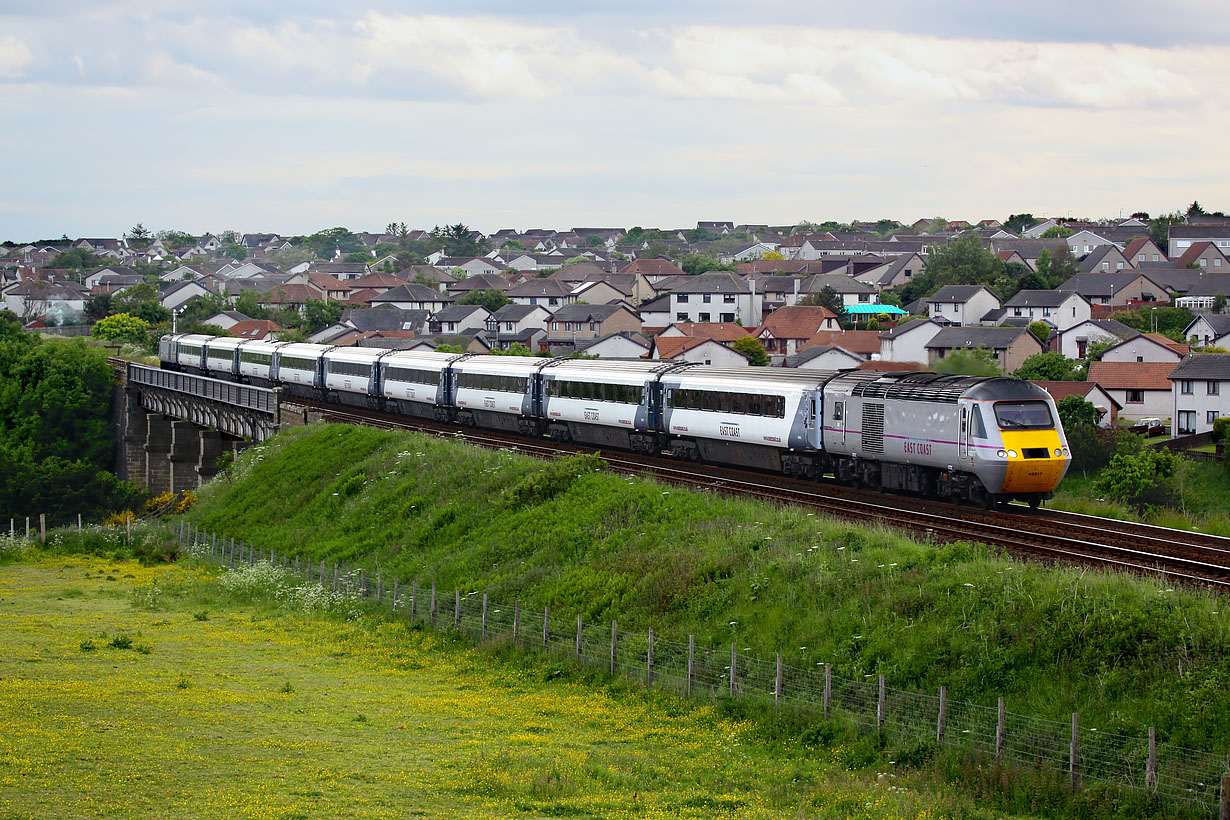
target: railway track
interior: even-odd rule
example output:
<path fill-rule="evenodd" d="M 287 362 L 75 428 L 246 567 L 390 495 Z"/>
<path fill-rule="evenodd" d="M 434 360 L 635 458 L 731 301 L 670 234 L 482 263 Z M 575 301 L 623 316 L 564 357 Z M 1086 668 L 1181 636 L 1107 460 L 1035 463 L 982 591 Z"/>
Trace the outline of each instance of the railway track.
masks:
<path fill-rule="evenodd" d="M 988 512 L 915 497 L 872 493 L 826 482 L 807 481 L 726 467 L 697 467 L 675 461 L 561 442 L 531 441 L 516 435 L 450 425 L 376 411 L 298 399 L 293 403 L 310 408 L 330 421 L 361 424 L 388 429 L 405 429 L 452 437 L 493 449 L 514 449 L 524 453 L 549 458 L 577 452 L 600 453 L 614 471 L 650 476 L 663 482 L 773 502 L 805 506 L 845 520 L 884 525 L 937 541 L 978 541 L 1022 557 L 1159 576 L 1175 583 L 1206 586 L 1230 592 L 1230 539 L 1209 535 L 1058 511 L 1029 511 L 1025 506 L 1007 505 Z"/>

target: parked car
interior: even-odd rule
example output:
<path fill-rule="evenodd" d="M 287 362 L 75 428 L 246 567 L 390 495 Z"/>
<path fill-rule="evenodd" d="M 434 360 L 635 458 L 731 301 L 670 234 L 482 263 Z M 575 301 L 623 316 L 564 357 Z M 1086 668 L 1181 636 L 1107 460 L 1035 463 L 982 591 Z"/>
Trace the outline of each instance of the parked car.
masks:
<path fill-rule="evenodd" d="M 1129 432 L 1143 436 L 1150 437 L 1166 435 L 1169 432 L 1166 426 L 1160 418 L 1153 417 L 1141 419 L 1136 422 L 1128 428 Z"/>

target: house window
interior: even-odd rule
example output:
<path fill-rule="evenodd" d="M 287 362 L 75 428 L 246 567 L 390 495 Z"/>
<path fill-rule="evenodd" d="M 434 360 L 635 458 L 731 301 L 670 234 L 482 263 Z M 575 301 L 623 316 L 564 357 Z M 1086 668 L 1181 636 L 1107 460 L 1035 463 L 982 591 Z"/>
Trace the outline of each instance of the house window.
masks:
<path fill-rule="evenodd" d="M 558 299 L 554 297 L 550 297 L 548 301 L 549 301 L 549 305 L 553 306 L 557 306 L 558 304 Z"/>
<path fill-rule="evenodd" d="M 1220 383 L 1217 381 L 1209 380 L 1206 385 L 1207 395 L 1219 395 L 1219 387 Z"/>
<path fill-rule="evenodd" d="M 1153 254 L 1152 257 L 1152 261 L 1154 262 L 1158 262 L 1159 260 L 1159 254 Z"/>
<path fill-rule="evenodd" d="M 1198 260 L 1199 262 L 1200 267 L 1207 267 L 1207 259 L 1202 257 Z"/>
<path fill-rule="evenodd" d="M 870 294 L 864 294 L 859 294 L 859 303 L 869 303 L 870 299 Z"/>
<path fill-rule="evenodd" d="M 1195 431 L 1195 424 L 1196 412 L 1190 410 L 1178 411 L 1178 434 L 1193 434 Z"/>
<path fill-rule="evenodd" d="M 514 324 L 510 322 L 505 324 L 506 331 L 510 331 L 510 332 L 514 330 Z"/>
<path fill-rule="evenodd" d="M 1218 417 L 1218 411 L 1214 410 L 1208 410 L 1206 416 L 1206 422 L 1211 425 L 1212 425 Z"/>
<path fill-rule="evenodd" d="M 589 330 L 591 331 L 595 331 L 596 329 L 596 323 L 592 321 L 589 324 Z"/>
<path fill-rule="evenodd" d="M 554 331 L 558 331 L 559 329 L 559 323 L 557 322 L 553 322 L 552 325 L 552 330 Z"/>
<path fill-rule="evenodd" d="M 702 294 L 702 302 L 707 304 L 711 302 L 711 294 Z"/>
<path fill-rule="evenodd" d="M 537 303 L 537 298 L 535 297 L 530 297 L 530 302 L 529 300 L 530 305 L 536 305 Z"/>
<path fill-rule="evenodd" d="M 720 316 L 720 321 L 723 322 L 730 323 L 735 321 L 735 314 L 731 313 L 722 313 Z"/>
<path fill-rule="evenodd" d="M 1144 262 L 1146 257 L 1147 256 L 1143 253 L 1142 253 L 1138 255 L 1138 262 Z"/>
<path fill-rule="evenodd" d="M 1101 264 L 1103 270 L 1109 270 L 1109 263 L 1105 261 L 1104 260 Z"/>
<path fill-rule="evenodd" d="M 735 295 L 731 294 L 725 294 L 723 300 L 724 304 L 734 304 L 736 300 Z"/>
<path fill-rule="evenodd" d="M 1018 317 L 1022 317 L 1022 312 L 1021 308 L 1014 308 L 1014 316 Z"/>
<path fill-rule="evenodd" d="M 1215 259 L 1214 257 L 1214 267 L 1218 267 L 1221 265 L 1221 261 L 1222 261 L 1220 257 L 1216 257 Z"/>
<path fill-rule="evenodd" d="M 676 314 L 676 321 L 685 322 L 689 321 L 689 317 L 687 313 L 681 312 Z"/>
<path fill-rule="evenodd" d="M 1052 312 L 1050 308 L 1044 308 L 1043 311 L 1043 316 L 1046 317 L 1050 317 Z M 1031 315 L 1032 317 L 1032 312 Z"/>
<path fill-rule="evenodd" d="M 1193 380 L 1180 380 L 1180 392 L 1184 395 L 1189 395 L 1193 394 Z"/>
<path fill-rule="evenodd" d="M 699 313 L 699 322 L 710 322 L 711 313 Z"/>
<path fill-rule="evenodd" d="M 684 304 L 688 302 L 688 294 L 677 294 L 676 297 L 677 303 Z"/>
<path fill-rule="evenodd" d="M 1143 356 L 1138 355 L 1135 360 L 1139 363 L 1143 363 L 1144 359 L 1143 360 Z"/>
<path fill-rule="evenodd" d="M 1131 404 L 1144 404 L 1144 391 L 1139 389 L 1128 389 L 1126 392 L 1126 403 Z"/>

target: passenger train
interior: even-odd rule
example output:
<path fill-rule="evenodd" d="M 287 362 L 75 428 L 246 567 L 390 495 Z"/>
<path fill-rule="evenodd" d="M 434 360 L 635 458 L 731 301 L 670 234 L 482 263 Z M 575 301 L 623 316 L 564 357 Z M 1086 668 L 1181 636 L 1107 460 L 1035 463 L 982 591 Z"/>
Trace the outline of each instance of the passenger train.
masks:
<path fill-rule="evenodd" d="M 516 357 L 342 347 L 181 334 L 162 337 L 159 355 L 164 368 L 282 389 L 287 395 L 359 406 L 444 422 L 652 454 L 668 453 L 679 459 L 758 468 L 807 479 L 831 474 L 846 485 L 907 492 L 986 507 L 1016 499 L 1036 507 L 1051 496 L 1070 465 L 1070 453 L 1052 398 L 1040 387 L 1021 380 L 913 372 L 825 371 L 762 368 L 728 369 L 688 363 Z"/>

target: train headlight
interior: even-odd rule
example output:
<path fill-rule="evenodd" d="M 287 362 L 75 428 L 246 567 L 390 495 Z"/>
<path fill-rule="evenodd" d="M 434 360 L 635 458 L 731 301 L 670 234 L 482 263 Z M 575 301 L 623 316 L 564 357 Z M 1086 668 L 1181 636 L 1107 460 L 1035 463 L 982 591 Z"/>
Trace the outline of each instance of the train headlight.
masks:
<path fill-rule="evenodd" d="M 1054 451 L 1054 456 L 1058 458 L 1064 456 L 1064 451 L 1060 448 L 1056 448 Z"/>
<path fill-rule="evenodd" d="M 1001 449 L 997 451 L 997 457 L 1001 458 L 1005 458 L 1007 457 L 1007 453 L 1005 450 Z"/>
<path fill-rule="evenodd" d="M 1016 458 L 1018 454 L 1015 450 L 1009 449 L 1007 452 L 1008 457 L 1011 458 Z"/>
<path fill-rule="evenodd" d="M 1068 447 L 1064 447 L 1062 450 L 1063 456 L 1068 457 L 1066 456 L 1070 456 L 1070 451 Z"/>

